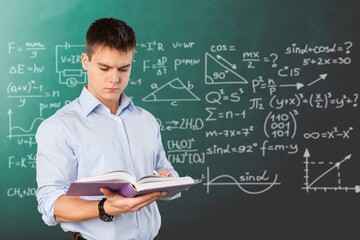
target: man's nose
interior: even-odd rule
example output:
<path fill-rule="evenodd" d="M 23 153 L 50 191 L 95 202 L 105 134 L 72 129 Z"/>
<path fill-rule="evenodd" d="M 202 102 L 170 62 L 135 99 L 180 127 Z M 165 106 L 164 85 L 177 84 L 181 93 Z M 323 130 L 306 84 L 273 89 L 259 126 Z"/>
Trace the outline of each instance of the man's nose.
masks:
<path fill-rule="evenodd" d="M 116 69 L 115 69 L 112 74 L 111 78 L 111 82 L 112 82 L 116 83 L 120 81 L 120 75 L 118 70 Z"/>

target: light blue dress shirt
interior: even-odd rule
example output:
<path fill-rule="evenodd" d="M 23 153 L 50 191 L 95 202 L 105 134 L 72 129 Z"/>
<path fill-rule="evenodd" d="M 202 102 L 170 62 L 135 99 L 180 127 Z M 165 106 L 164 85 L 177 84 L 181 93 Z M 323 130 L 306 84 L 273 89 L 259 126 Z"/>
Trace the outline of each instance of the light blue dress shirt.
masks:
<path fill-rule="evenodd" d="M 159 126 L 154 116 L 147 111 L 133 104 L 124 93 L 121 97 L 121 103 L 116 115 L 112 114 L 109 109 L 102 104 L 84 87 L 79 97 L 58 111 L 52 116 L 42 122 L 37 131 L 36 136 L 38 146 L 37 153 L 37 181 L 38 187 L 37 191 L 38 209 L 42 216 L 43 221 L 50 226 L 58 224 L 54 218 L 54 205 L 58 197 L 65 194 L 71 182 L 77 179 L 96 175 L 120 169 L 132 172 L 137 178 L 152 174 L 154 169 L 158 171 L 164 168 L 170 169 L 172 175 L 178 177 L 177 173 L 166 157 L 161 140 Z M 94 219 L 76 223 L 61 222 L 61 227 L 66 231 L 80 232 L 87 239 L 119 240 L 124 239 L 153 239 L 159 231 L 161 223 L 161 218 L 156 201 L 138 211 L 119 215 L 115 217 L 114 221 L 109 223 L 104 222 L 99 219 Z M 100 199 L 103 197 L 83 197 L 89 199 Z M 179 194 L 170 199 L 178 198 Z"/>

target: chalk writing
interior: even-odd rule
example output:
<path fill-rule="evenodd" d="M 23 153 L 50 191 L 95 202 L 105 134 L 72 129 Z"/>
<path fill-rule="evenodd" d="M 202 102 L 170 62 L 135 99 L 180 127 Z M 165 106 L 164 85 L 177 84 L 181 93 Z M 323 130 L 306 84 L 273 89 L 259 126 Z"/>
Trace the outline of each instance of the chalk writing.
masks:
<path fill-rule="evenodd" d="M 358 107 L 359 90 L 355 88 L 345 91 L 333 87 L 339 80 L 326 65 L 336 66 L 341 71 L 352 64 L 353 41 L 322 43 L 303 43 L 291 42 L 277 49 L 251 49 L 232 43 L 211 43 L 204 44 L 194 40 L 183 41 L 175 39 L 171 42 L 150 39 L 138 43 L 133 65 L 133 71 L 128 88 L 128 96 L 139 105 L 147 105 L 157 118 L 163 138 L 168 160 L 176 165 L 206 166 L 206 173 L 200 177 L 209 195 L 211 188 L 217 189 L 225 185 L 236 186 L 243 192 L 249 194 L 259 194 L 272 190 L 274 186 L 279 186 L 281 175 L 274 169 L 264 167 L 256 173 L 250 170 L 232 168 L 232 174 L 220 173 L 213 167 L 210 176 L 210 166 L 223 164 L 227 161 L 262 161 L 261 159 L 281 165 L 280 161 L 299 156 L 304 150 L 304 144 L 315 144 L 320 140 L 328 143 L 341 141 L 349 143 L 358 129 L 356 123 L 348 122 L 333 122 L 322 127 L 309 128 L 303 121 L 309 116 L 323 114 L 338 114 L 351 115 Z M 7 67 L 6 88 L 6 97 L 11 103 L 6 113 L 7 119 L 7 138 L 10 144 L 17 146 L 25 146 L 30 151 L 22 157 L 10 151 L 7 159 L 9 172 L 18 169 L 34 170 L 36 166 L 35 151 L 36 144 L 35 133 L 37 128 L 43 120 L 75 98 L 82 87 L 87 81 L 87 76 L 81 65 L 81 55 L 85 50 L 84 43 L 74 43 L 70 41 L 51 44 L 41 41 L 7 42 L 7 52 L 10 60 Z M 303 188 L 307 193 L 319 190 L 329 190 L 328 186 L 317 185 L 326 174 L 320 175 L 315 180 L 310 174 L 309 156 L 306 156 L 306 182 Z M 21 197 L 33 195 L 32 187 L 25 189 L 14 187 L 7 191 L 8 197 Z M 334 171 L 342 165 L 341 161 L 334 163 L 329 171 Z M 30 115 L 25 118 L 21 116 L 21 111 L 29 111 Z M 342 191 L 343 183 L 335 188 Z M 347 190 L 359 188 L 346 187 Z"/>

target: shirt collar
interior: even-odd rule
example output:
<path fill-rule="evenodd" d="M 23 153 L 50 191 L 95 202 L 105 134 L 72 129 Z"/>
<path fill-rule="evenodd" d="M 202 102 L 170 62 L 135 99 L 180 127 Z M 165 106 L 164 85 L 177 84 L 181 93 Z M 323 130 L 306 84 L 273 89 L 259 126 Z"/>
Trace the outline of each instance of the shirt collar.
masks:
<path fill-rule="evenodd" d="M 85 117 L 86 117 L 98 107 L 98 106 L 103 105 L 86 87 L 84 87 L 79 97 L 79 100 L 80 106 Z M 124 109 L 129 108 L 129 110 L 131 110 L 136 111 L 136 107 L 135 107 L 133 102 L 123 93 L 121 95 L 121 102 L 117 112 L 118 116 Z"/>
<path fill-rule="evenodd" d="M 122 92 L 120 100 L 121 99 L 120 105 L 118 109 L 117 114 L 118 115 L 124 110 L 128 108 L 130 110 L 136 110 L 136 109 L 133 103 L 130 99 L 126 94 L 123 93 Z"/>

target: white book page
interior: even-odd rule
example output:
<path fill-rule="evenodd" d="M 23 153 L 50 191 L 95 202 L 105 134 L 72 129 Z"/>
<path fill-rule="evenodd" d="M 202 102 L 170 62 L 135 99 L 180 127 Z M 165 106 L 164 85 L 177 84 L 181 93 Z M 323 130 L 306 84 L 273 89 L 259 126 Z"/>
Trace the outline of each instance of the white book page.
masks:
<path fill-rule="evenodd" d="M 173 177 L 157 176 L 153 175 L 155 176 L 147 176 L 140 179 L 137 183 L 137 185 L 140 185 L 150 183 L 158 183 L 165 182 L 166 185 L 168 182 L 172 182 L 185 183 L 194 182 L 194 181 L 191 177 L 185 176 L 187 177 Z"/>
<path fill-rule="evenodd" d="M 91 177 L 79 179 L 77 182 L 82 182 L 99 181 L 103 181 L 120 182 L 124 182 L 124 180 L 132 183 L 136 180 L 135 179 L 134 175 L 126 171 L 118 170 L 119 171 L 115 171 L 99 175 Z"/>
<path fill-rule="evenodd" d="M 157 181 L 153 179 L 152 179 L 149 181 L 139 181 L 137 184 L 137 188 L 140 190 L 150 188 L 154 188 L 170 186 L 176 186 L 189 184 L 193 184 L 196 182 L 190 177 L 181 177 L 177 178 L 167 177 L 163 177 Z M 148 180 L 150 179 L 146 179 L 144 180 Z"/>

